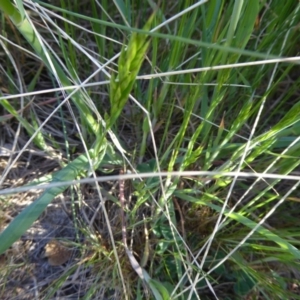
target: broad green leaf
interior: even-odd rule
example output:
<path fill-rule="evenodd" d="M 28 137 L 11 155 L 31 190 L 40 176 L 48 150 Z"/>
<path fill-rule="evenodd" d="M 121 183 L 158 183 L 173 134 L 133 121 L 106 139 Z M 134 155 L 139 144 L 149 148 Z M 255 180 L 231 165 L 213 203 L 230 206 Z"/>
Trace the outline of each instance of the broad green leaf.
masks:
<path fill-rule="evenodd" d="M 25 17 L 25 11 L 22 0 L 15 0 L 16 2 L 17 7 L 22 19 L 23 21 Z M 1 0 L 3 1 L 5 0 Z"/>
<path fill-rule="evenodd" d="M 163 284 L 155 280 L 151 279 L 148 282 L 150 288 L 156 300 L 168 300 L 170 299 L 170 295 L 168 291 L 164 286 Z"/>
<path fill-rule="evenodd" d="M 0 3 L 0 11 L 2 11 L 10 17 L 13 23 L 17 24 L 15 25 L 17 26 L 22 23 L 22 21 L 24 18 L 24 12 L 23 5 L 21 5 L 22 6 L 20 11 L 14 6 L 10 0 L 1 0 Z M 21 2 L 22 1 L 18 0 L 18 2 Z M 21 4 L 19 3 L 19 5 Z"/>

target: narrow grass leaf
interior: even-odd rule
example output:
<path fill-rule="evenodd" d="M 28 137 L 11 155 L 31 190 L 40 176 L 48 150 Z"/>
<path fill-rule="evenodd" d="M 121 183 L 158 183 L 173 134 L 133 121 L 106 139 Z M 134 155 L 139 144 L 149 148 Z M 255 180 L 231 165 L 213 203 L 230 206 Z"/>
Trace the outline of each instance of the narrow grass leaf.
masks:
<path fill-rule="evenodd" d="M 268 240 L 275 243 L 280 247 L 288 252 L 293 254 L 295 258 L 300 259 L 300 251 L 286 240 L 280 237 L 274 233 L 261 226 L 256 229 L 257 233 L 262 235 Z M 213 204 L 203 200 L 200 200 L 191 196 L 185 194 L 180 191 L 178 191 L 173 194 L 179 197 L 184 200 L 203 205 L 207 206 L 213 209 L 218 212 L 221 212 L 222 207 Z M 229 213 L 229 210 L 224 210 L 224 214 L 230 218 L 246 226 L 251 229 L 252 229 L 258 224 L 253 221 L 245 217 L 240 214 L 235 212 Z"/>
<path fill-rule="evenodd" d="M 4 253 L 7 249 L 25 233 L 30 227 L 38 218 L 55 197 L 65 191 L 68 186 L 63 186 L 59 187 L 51 187 L 45 191 L 40 197 L 27 207 L 16 217 L 13 220 L 1 234 L 0 237 L 0 254 Z M 52 178 L 51 183 L 69 181 L 77 179 L 81 175 L 85 174 L 90 170 L 90 165 L 88 159 L 86 155 L 81 155 L 63 169 L 53 174 Z M 89 154 L 93 157 L 93 152 Z"/>
<path fill-rule="evenodd" d="M 6 99 L 2 99 L 0 102 L 1 105 L 11 114 L 19 121 L 26 130 L 30 137 L 31 136 L 35 133 L 35 130 L 30 123 L 17 112 L 14 108 Z M 43 136 L 41 132 L 38 132 L 35 137 L 34 140 L 35 145 L 37 145 L 40 149 L 45 150 L 46 150 L 47 146 Z"/>
<path fill-rule="evenodd" d="M 131 16 L 130 14 L 131 10 L 130 3 L 131 2 L 127 1 L 127 5 L 126 6 L 123 0 L 113 0 L 113 1 L 115 4 L 125 23 L 126 25 L 130 25 L 131 23 Z"/>
<path fill-rule="evenodd" d="M 232 14 L 232 18 L 230 19 L 230 23 L 228 31 L 226 40 L 226 44 L 227 46 L 231 45 L 231 43 L 233 39 L 235 33 L 242 9 L 244 1 L 242 0 L 238 1 L 234 1 L 234 5 Z"/>
<path fill-rule="evenodd" d="M 259 0 L 253 0 L 250 2 L 246 2 L 246 6 L 242 16 L 239 21 L 235 36 L 234 45 L 238 48 L 244 48 L 248 42 L 249 38 L 251 37 L 257 16 L 259 12 Z"/>
<path fill-rule="evenodd" d="M 17 27 L 20 32 L 25 38 L 43 62 L 52 73 L 55 72 L 59 78 L 63 86 L 69 86 L 73 85 L 62 69 L 59 64 L 41 43 L 37 37 L 33 27 L 26 17 L 21 24 L 17 23 L 16 20 L 11 19 Z M 72 94 L 72 98 L 80 113 L 85 116 L 85 120 L 87 121 L 88 125 L 92 130 L 95 134 L 97 131 L 99 126 L 98 122 L 94 119 L 89 111 L 89 109 L 82 99 L 84 99 L 84 94 L 80 91 Z M 50 64 L 49 59 L 51 60 L 52 64 Z M 16 10 L 10 13 L 15 13 Z M 70 93 L 73 91 L 71 90 L 68 92 Z M 53 67 L 55 70 L 54 72 Z"/>

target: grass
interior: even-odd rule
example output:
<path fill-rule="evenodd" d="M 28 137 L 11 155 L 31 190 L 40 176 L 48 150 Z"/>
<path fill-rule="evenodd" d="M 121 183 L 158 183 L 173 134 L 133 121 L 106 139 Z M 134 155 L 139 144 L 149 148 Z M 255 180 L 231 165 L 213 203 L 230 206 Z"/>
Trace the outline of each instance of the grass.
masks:
<path fill-rule="evenodd" d="M 300 131 L 299 70 L 299 3 L 292 1 L 198 1 L 162 1 L 158 5 L 151 1 L 86 2 L 57 0 L 52 2 L 30 1 L 1 2 L 1 111 L 1 191 L 0 239 L 1 269 L 0 293 L 2 299 L 22 299 L 26 296 L 38 299 L 55 299 L 61 297 L 87 299 L 300 299 L 299 284 L 299 163 Z M 56 251 L 45 259 L 42 252 L 52 240 L 72 254 L 67 262 L 52 266 Z"/>

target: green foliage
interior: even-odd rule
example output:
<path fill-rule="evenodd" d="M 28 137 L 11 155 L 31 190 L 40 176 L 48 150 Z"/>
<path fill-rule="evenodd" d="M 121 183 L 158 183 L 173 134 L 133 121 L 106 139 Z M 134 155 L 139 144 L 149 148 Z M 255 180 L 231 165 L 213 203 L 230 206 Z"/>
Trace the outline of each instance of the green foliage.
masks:
<path fill-rule="evenodd" d="M 2 11 L 10 17 L 13 22 L 17 25 L 21 24 L 21 23 L 24 18 L 24 10 L 23 6 L 22 1 L 18 0 L 17 1 L 16 0 L 18 9 L 8 0 L 2 0 L 0 4 L 0 11 Z"/>
<path fill-rule="evenodd" d="M 59 195 L 65 191 L 68 186 L 61 186 L 55 187 L 55 186 L 49 188 L 37 199 L 31 204 L 24 209 L 9 225 L 0 235 L 0 254 L 4 253 L 8 248 L 26 232 L 30 227 L 38 218 L 55 197 Z M 60 183 L 66 181 L 71 181 L 79 178 L 86 175 L 90 168 L 88 157 L 85 155 L 81 155 L 72 162 L 68 164 L 65 168 L 53 174 L 50 183 Z M 102 157 L 97 154 L 97 158 L 94 165 L 98 166 L 102 159 Z M 95 154 L 91 151 L 89 155 L 94 158 Z M 104 155 L 106 149 L 102 149 L 101 154 Z"/>
<path fill-rule="evenodd" d="M 141 66 L 148 47 L 150 42 L 145 35 L 140 34 L 136 33 L 132 33 L 132 35 L 127 46 L 122 49 L 119 59 L 118 66 L 118 71 L 117 76 L 113 75 L 111 76 L 110 85 L 110 95 L 111 111 L 110 115 L 108 119 L 108 127 L 112 126 L 118 118 L 124 107 L 128 99 L 130 93 L 135 82 L 136 78 Z M 142 30 L 149 31 L 154 15 L 150 17 L 150 18 Z"/>

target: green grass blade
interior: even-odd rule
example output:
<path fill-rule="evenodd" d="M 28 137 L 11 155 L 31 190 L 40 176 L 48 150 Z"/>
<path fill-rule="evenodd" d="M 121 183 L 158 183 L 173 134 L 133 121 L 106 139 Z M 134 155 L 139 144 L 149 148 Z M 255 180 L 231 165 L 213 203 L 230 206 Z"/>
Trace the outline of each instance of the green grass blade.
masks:
<path fill-rule="evenodd" d="M 130 3 L 131 2 L 127 1 L 127 5 L 125 4 L 123 0 L 113 0 L 113 1 L 115 4 L 125 23 L 126 25 L 130 25 L 131 23 L 131 18 L 130 14 L 131 10 Z"/>
<path fill-rule="evenodd" d="M 65 191 L 68 186 L 63 186 L 59 187 L 51 187 L 44 192 L 40 197 L 27 207 L 16 217 L 13 220 L 5 229 L 0 236 L 0 254 L 4 253 L 7 249 L 25 233 L 30 227 L 38 218 L 55 197 Z M 86 155 L 81 155 L 72 162 L 67 166 L 61 170 L 53 174 L 52 179 L 50 183 L 69 181 L 77 179 L 79 175 L 80 176 L 87 174 L 90 169 L 89 161 Z M 99 156 L 96 165 L 98 165 L 102 158 L 103 157 Z M 91 151 L 89 156 L 93 157 L 96 155 Z"/>
<path fill-rule="evenodd" d="M 49 52 L 43 45 L 41 41 L 37 36 L 35 31 L 31 24 L 26 17 L 21 23 L 17 23 L 14 19 L 13 21 L 16 26 L 21 33 L 32 47 L 47 67 L 52 73 L 57 75 L 60 81 L 63 86 L 71 86 L 72 82 L 68 78 L 59 64 Z M 93 118 L 89 110 L 89 109 L 83 101 L 84 97 L 83 92 L 79 91 L 75 92 L 69 91 L 69 93 L 72 93 L 72 98 L 80 113 L 84 115 L 90 129 L 95 133 L 97 132 L 99 125 L 97 121 Z M 10 18 L 12 13 L 16 15 L 17 11 L 16 7 L 13 11 L 9 10 L 10 14 Z"/>
<path fill-rule="evenodd" d="M 10 0 L 3 0 L 1 1 L 0 2 L 0 11 L 2 11 L 10 17 L 13 23 L 17 24 L 17 25 L 21 23 L 23 19 L 24 15 L 24 11 L 22 10 L 21 10 L 21 14 L 11 2 Z M 20 0 L 18 0 L 19 5 L 20 4 Z M 23 6 L 21 4 L 21 9 L 22 9 Z"/>
<path fill-rule="evenodd" d="M 19 121 L 26 130 L 31 137 L 34 133 L 35 134 L 35 130 L 33 126 L 15 110 L 13 106 L 5 99 L 2 99 L 0 102 L 1 105 L 12 115 Z M 35 135 L 34 140 L 34 143 L 41 149 L 45 150 L 47 149 L 47 145 L 41 132 L 39 132 Z"/>
<path fill-rule="evenodd" d="M 300 251 L 294 246 L 285 239 L 272 232 L 266 228 L 259 226 L 255 231 L 265 237 L 268 241 L 276 243 L 280 248 L 288 252 L 294 254 L 295 258 L 300 259 Z M 246 226 L 251 229 L 255 228 L 257 225 L 257 223 L 245 217 L 238 213 L 234 212 L 229 213 L 229 210 L 225 209 L 224 214 L 231 219 L 236 221 Z M 222 207 L 213 204 L 203 200 L 198 199 L 188 195 L 181 192 L 176 192 L 173 194 L 184 200 L 203 205 L 208 206 L 218 212 L 221 212 Z"/>
<path fill-rule="evenodd" d="M 22 0 L 16 0 L 16 4 L 19 12 L 23 21 L 24 17 L 25 19 L 25 11 Z M 6 0 L 2 0 L 4 1 Z"/>

